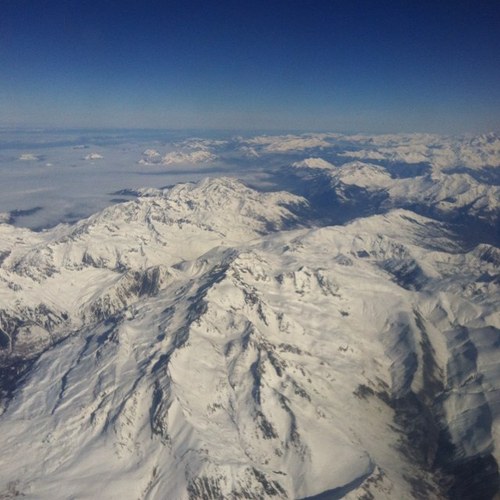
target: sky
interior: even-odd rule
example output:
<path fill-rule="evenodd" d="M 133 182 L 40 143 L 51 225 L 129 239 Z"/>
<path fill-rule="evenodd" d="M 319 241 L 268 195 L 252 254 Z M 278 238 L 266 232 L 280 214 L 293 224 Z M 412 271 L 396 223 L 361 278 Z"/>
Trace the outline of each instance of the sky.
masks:
<path fill-rule="evenodd" d="M 102 0 L 0 0 L 0 127 L 91 127 L 247 130 L 293 130 L 386 133 L 395 132 L 479 133 L 500 130 L 500 2 L 448 0 L 431 1 L 283 0 L 154 1 Z"/>

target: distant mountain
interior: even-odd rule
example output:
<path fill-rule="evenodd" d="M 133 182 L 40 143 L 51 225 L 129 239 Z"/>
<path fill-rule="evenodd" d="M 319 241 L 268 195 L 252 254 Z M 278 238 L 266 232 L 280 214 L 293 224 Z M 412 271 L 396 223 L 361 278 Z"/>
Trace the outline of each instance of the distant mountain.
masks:
<path fill-rule="evenodd" d="M 405 177 L 393 177 L 387 166 L 358 161 L 344 163 L 336 167 L 319 158 L 309 158 L 299 162 L 295 162 L 289 167 L 283 167 L 281 177 L 287 180 L 288 188 L 303 195 L 324 212 L 324 215 L 335 223 L 348 221 L 355 217 L 381 213 L 396 208 L 405 208 L 430 217 L 457 225 L 460 229 L 466 242 L 474 244 L 484 241 L 496 245 L 500 245 L 500 186 L 478 181 L 467 173 L 447 173 L 440 171 L 433 171 L 420 175 Z"/>

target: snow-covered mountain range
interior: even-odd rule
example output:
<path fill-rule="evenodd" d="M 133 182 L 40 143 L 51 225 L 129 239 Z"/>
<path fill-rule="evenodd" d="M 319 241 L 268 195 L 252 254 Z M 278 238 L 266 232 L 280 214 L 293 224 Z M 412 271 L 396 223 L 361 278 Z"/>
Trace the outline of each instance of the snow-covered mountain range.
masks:
<path fill-rule="evenodd" d="M 358 161 L 347 162 L 337 167 L 320 158 L 309 158 L 292 164 L 292 168 L 283 168 L 282 176 L 298 192 L 310 198 L 324 210 L 326 216 L 344 222 L 350 220 L 355 216 L 381 213 L 396 208 L 405 208 L 433 218 L 462 226 L 465 239 L 477 242 L 485 241 L 498 245 L 500 241 L 500 230 L 498 222 L 500 215 L 500 185 L 477 180 L 468 173 L 445 172 L 433 170 L 414 176 L 405 176 L 391 175 L 390 169 L 381 165 Z M 400 167 L 400 173 L 404 173 L 404 167 Z"/>
<path fill-rule="evenodd" d="M 239 498 L 492 498 L 498 492 L 500 448 L 500 252 L 498 245 L 499 188 L 465 173 L 436 169 L 402 177 L 364 157 L 339 165 L 322 158 L 305 156 L 276 172 L 276 180 L 290 191 L 255 191 L 234 178 L 221 177 L 159 189 L 144 189 L 131 201 L 116 204 L 72 225 L 63 224 L 39 233 L 0 222 L 0 354 L 2 414 L 0 418 L 0 497 L 38 498 L 230 499 Z M 288 137 L 279 143 L 256 137 L 244 146 L 278 152 L 291 145 L 306 149 L 329 137 Z"/>

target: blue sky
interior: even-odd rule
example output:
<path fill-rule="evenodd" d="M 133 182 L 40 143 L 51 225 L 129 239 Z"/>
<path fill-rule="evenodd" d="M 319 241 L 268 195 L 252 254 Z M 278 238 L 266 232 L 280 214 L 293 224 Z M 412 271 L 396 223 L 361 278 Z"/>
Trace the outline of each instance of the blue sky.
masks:
<path fill-rule="evenodd" d="M 359 131 L 374 132 L 422 131 L 452 133 L 500 130 L 500 4 L 495 1 L 343 1 L 328 0 L 207 1 L 86 1 L 2 0 L 0 20 L 0 126 L 85 127 L 145 127 L 178 128 Z"/>

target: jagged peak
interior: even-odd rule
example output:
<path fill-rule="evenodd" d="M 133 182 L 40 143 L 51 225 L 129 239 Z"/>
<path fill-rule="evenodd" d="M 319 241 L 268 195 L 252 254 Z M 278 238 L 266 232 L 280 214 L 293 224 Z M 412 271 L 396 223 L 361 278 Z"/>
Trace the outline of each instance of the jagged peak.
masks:
<path fill-rule="evenodd" d="M 262 193 L 247 187 L 238 180 L 231 178 L 209 178 L 196 183 L 181 184 L 165 190 L 159 195 L 149 195 L 109 207 L 71 227 L 61 226 L 45 232 L 42 239 L 32 246 L 27 245 L 24 253 L 13 259 L 10 268 L 16 272 L 39 279 L 64 267 L 74 269 L 87 265 L 117 270 L 141 268 L 164 262 L 171 265 L 185 258 L 195 258 L 215 246 L 246 241 L 268 232 L 287 228 L 299 220 L 289 208 L 307 205 L 306 199 L 284 192 Z"/>

